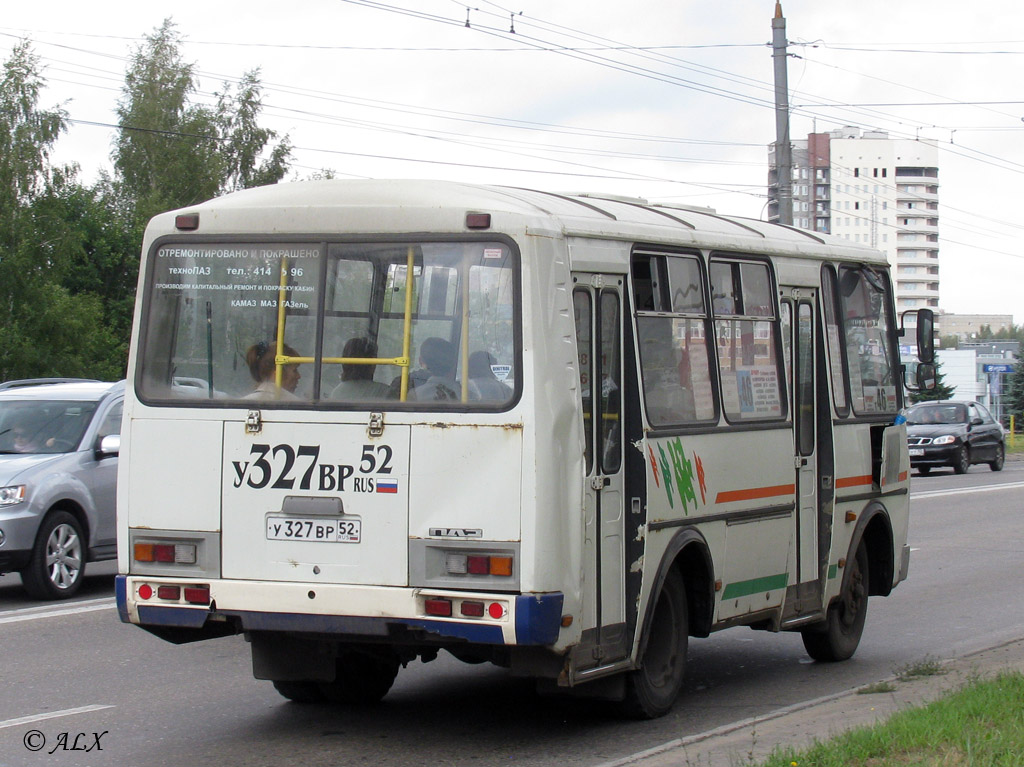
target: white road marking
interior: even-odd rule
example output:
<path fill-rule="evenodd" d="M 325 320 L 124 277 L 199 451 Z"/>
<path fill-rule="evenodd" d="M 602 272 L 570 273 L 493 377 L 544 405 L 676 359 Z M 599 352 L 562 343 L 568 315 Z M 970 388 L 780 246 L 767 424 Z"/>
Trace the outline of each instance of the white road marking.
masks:
<path fill-rule="evenodd" d="M 61 607 L 54 607 L 50 605 L 0 612 L 0 624 L 14 623 L 90 612 L 114 608 L 117 604 L 113 598 L 105 598 L 71 603 Z"/>
<path fill-rule="evenodd" d="M 95 704 L 92 705 L 58 711 L 49 712 L 7 720 L 0 721 L 0 729 L 30 724 L 51 719 L 74 715 L 112 708 L 115 706 L 110 705 L 103 705 Z"/>
<path fill-rule="evenodd" d="M 1024 488 L 1024 482 L 1012 482 L 980 487 L 954 488 L 955 489 L 937 490 L 911 493 L 911 498 L 922 498 L 971 493 L 985 492 L 989 492 L 1008 489 Z"/>

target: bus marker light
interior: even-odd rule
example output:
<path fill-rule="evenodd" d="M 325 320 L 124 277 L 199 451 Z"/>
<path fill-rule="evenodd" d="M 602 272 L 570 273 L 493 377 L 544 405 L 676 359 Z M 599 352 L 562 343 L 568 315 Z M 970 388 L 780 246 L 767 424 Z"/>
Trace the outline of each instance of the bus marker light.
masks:
<path fill-rule="evenodd" d="M 184 597 L 185 601 L 191 604 L 196 604 L 209 605 L 211 601 L 210 591 L 208 587 L 195 587 L 184 587 Z"/>
<path fill-rule="evenodd" d="M 164 600 L 179 601 L 181 593 L 181 589 L 179 586 L 169 585 L 160 585 L 157 589 L 157 595 L 159 598 Z"/>
<path fill-rule="evenodd" d="M 469 229 L 486 229 L 490 227 L 491 223 L 491 215 L 488 213 L 466 213 L 466 227 Z"/>
<path fill-rule="evenodd" d="M 155 544 L 153 547 L 154 561 L 162 563 L 173 563 L 175 553 L 173 545 L 163 544 Z"/>
<path fill-rule="evenodd" d="M 424 603 L 424 608 L 427 615 L 446 617 L 452 617 L 452 603 L 450 600 L 441 598 L 427 598 Z"/>
<path fill-rule="evenodd" d="M 475 601 L 462 601 L 460 607 L 460 611 L 463 616 L 470 617 L 484 617 L 484 603 Z"/>
<path fill-rule="evenodd" d="M 493 602 L 488 607 L 488 613 L 492 619 L 499 619 L 505 617 L 505 609 L 504 605 L 498 602 Z"/>
<path fill-rule="evenodd" d="M 147 584 L 144 584 L 139 587 L 138 591 L 138 595 L 141 599 L 145 600 L 149 600 L 153 595 L 153 591 L 152 587 Z"/>
<path fill-rule="evenodd" d="M 490 574 L 501 576 L 512 576 L 512 566 L 513 560 L 511 556 L 490 556 Z"/>
<path fill-rule="evenodd" d="M 199 214 L 183 214 L 175 216 L 175 227 L 180 230 L 190 231 L 198 229 L 199 225 Z"/>

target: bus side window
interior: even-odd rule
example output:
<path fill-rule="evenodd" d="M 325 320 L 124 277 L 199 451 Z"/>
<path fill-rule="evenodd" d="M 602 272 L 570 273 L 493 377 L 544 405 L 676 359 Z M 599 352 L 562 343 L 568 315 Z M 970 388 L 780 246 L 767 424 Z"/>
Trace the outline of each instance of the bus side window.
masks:
<path fill-rule="evenodd" d="M 828 360 L 835 406 L 837 414 L 841 416 L 848 415 L 849 411 L 845 382 L 842 337 L 837 306 L 838 306 L 836 274 L 833 266 L 825 264 L 822 268 L 822 300 L 824 308 L 828 355 Z"/>
<path fill-rule="evenodd" d="M 885 275 L 866 267 L 852 267 L 842 266 L 838 281 L 845 334 L 845 345 L 847 368 L 849 372 L 851 400 L 855 414 L 896 413 L 898 406 L 897 381 L 898 360 L 889 321 L 888 307 L 891 300 L 891 290 Z"/>
<path fill-rule="evenodd" d="M 634 254 L 632 263 L 634 296 L 637 302 L 637 331 L 646 416 L 651 426 L 671 426 L 713 420 L 716 416 L 710 373 L 710 355 L 706 340 L 709 336 L 703 274 L 700 261 L 696 256 L 677 254 L 645 254 Z M 652 290 L 651 301 L 642 298 Z M 663 275 L 660 280 L 649 275 Z"/>
<path fill-rule="evenodd" d="M 784 418 L 786 414 L 777 351 L 779 347 L 779 323 L 776 317 L 773 282 L 766 262 L 715 259 L 711 264 L 713 305 L 723 405 L 727 419 L 736 422 Z"/>

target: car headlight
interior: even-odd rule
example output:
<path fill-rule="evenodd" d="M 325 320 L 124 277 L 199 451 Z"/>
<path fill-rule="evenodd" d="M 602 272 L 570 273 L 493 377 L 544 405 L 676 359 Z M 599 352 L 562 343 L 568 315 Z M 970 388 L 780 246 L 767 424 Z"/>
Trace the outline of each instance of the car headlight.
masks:
<path fill-rule="evenodd" d="M 945 435 L 938 437 L 934 438 L 932 444 L 937 445 L 945 445 L 954 443 L 956 441 L 956 437 L 952 435 Z"/>
<path fill-rule="evenodd" d="M 15 486 L 0 487 L 0 506 L 8 506 L 17 504 L 23 502 L 25 499 L 27 489 L 25 485 L 13 485 Z"/>

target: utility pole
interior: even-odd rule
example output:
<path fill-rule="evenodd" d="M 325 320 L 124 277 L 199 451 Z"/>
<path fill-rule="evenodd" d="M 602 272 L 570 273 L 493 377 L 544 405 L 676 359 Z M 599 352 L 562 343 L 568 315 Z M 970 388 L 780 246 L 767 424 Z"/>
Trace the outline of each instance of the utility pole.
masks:
<path fill-rule="evenodd" d="M 790 136 L 788 93 L 786 23 L 782 14 L 781 0 L 776 0 L 775 16 L 772 21 L 773 39 L 772 43 L 773 53 L 775 92 L 776 135 L 775 156 L 777 172 L 778 205 L 779 223 L 787 225 L 793 225 L 792 154 Z"/>

